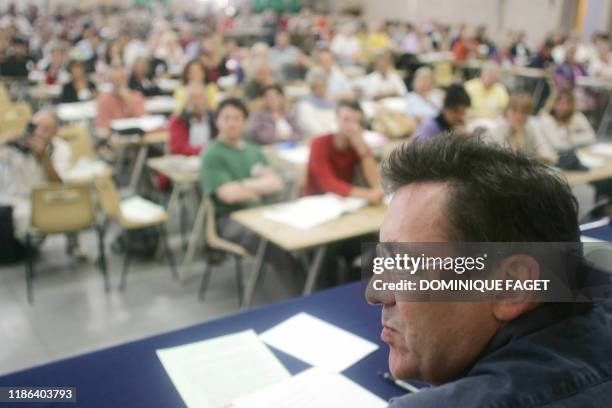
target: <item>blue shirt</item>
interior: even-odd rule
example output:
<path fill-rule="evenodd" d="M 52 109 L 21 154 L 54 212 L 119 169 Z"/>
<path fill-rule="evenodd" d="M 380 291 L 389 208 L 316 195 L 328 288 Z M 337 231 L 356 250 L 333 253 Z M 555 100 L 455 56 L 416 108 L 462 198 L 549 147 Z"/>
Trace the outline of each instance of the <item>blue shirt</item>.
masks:
<path fill-rule="evenodd" d="M 612 300 L 599 302 L 591 311 L 566 318 L 559 316 L 554 305 L 541 306 L 511 322 L 496 334 L 475 364 L 458 380 L 390 400 L 389 408 L 436 408 L 443 407 L 480 408 L 501 408 L 538 407 L 555 408 L 612 407 Z"/>

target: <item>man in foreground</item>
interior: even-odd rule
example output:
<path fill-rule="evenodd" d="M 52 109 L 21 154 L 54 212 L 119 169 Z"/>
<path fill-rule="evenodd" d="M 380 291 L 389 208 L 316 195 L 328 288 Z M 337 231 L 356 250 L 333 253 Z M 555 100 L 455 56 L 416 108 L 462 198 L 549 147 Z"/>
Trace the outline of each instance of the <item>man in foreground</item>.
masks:
<path fill-rule="evenodd" d="M 389 344 L 389 367 L 395 378 L 419 380 L 434 385 L 429 389 L 390 400 L 390 407 L 609 407 L 612 399 L 612 306 L 609 300 L 593 303 L 540 303 L 533 301 L 400 302 L 396 294 L 369 289 L 367 295 L 371 303 L 382 304 L 382 340 Z M 576 243 L 580 241 L 575 202 L 568 186 L 543 165 L 533 159 L 481 143 L 466 137 L 443 135 L 431 140 L 416 141 L 395 151 L 383 166 L 383 178 L 394 196 L 380 233 L 380 242 L 559 242 Z M 519 257 L 515 268 L 527 269 L 531 267 Z"/>

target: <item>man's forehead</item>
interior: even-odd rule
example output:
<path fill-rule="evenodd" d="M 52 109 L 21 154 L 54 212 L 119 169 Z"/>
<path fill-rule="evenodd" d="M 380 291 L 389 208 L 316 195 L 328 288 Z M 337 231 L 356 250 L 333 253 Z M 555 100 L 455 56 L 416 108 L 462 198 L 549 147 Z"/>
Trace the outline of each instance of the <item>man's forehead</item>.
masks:
<path fill-rule="evenodd" d="M 397 190 L 391 202 L 380 233 L 380 241 L 413 242 L 444 242 L 449 240 L 448 207 L 448 201 L 451 188 L 447 182 L 420 182 L 409 184 Z"/>

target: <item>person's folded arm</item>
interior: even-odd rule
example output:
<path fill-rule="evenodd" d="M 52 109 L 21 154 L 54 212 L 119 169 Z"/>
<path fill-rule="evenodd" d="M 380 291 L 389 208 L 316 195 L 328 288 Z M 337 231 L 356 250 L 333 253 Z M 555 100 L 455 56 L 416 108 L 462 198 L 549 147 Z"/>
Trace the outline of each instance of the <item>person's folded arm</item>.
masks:
<path fill-rule="evenodd" d="M 260 195 L 250 187 L 248 187 L 244 181 L 234 181 L 221 185 L 215 192 L 216 197 L 222 202 L 226 204 L 235 204 L 255 202 L 260 199 Z"/>
<path fill-rule="evenodd" d="M 280 176 L 268 167 L 267 167 L 260 170 L 260 174 L 256 177 L 243 180 L 242 182 L 246 188 L 253 191 L 260 196 L 266 196 L 279 193 L 283 188 L 283 182 Z"/>

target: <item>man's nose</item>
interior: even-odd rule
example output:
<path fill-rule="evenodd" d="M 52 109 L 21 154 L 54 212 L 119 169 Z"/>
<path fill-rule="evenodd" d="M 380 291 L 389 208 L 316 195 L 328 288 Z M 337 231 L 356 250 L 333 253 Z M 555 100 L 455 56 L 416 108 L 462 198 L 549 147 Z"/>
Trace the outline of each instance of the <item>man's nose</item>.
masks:
<path fill-rule="evenodd" d="M 386 281 L 384 274 L 380 275 L 376 275 L 372 276 L 368 282 L 367 286 L 365 290 L 365 297 L 368 303 L 373 304 L 378 304 L 391 305 L 396 302 L 395 295 L 394 291 L 382 288 L 381 284 Z"/>

